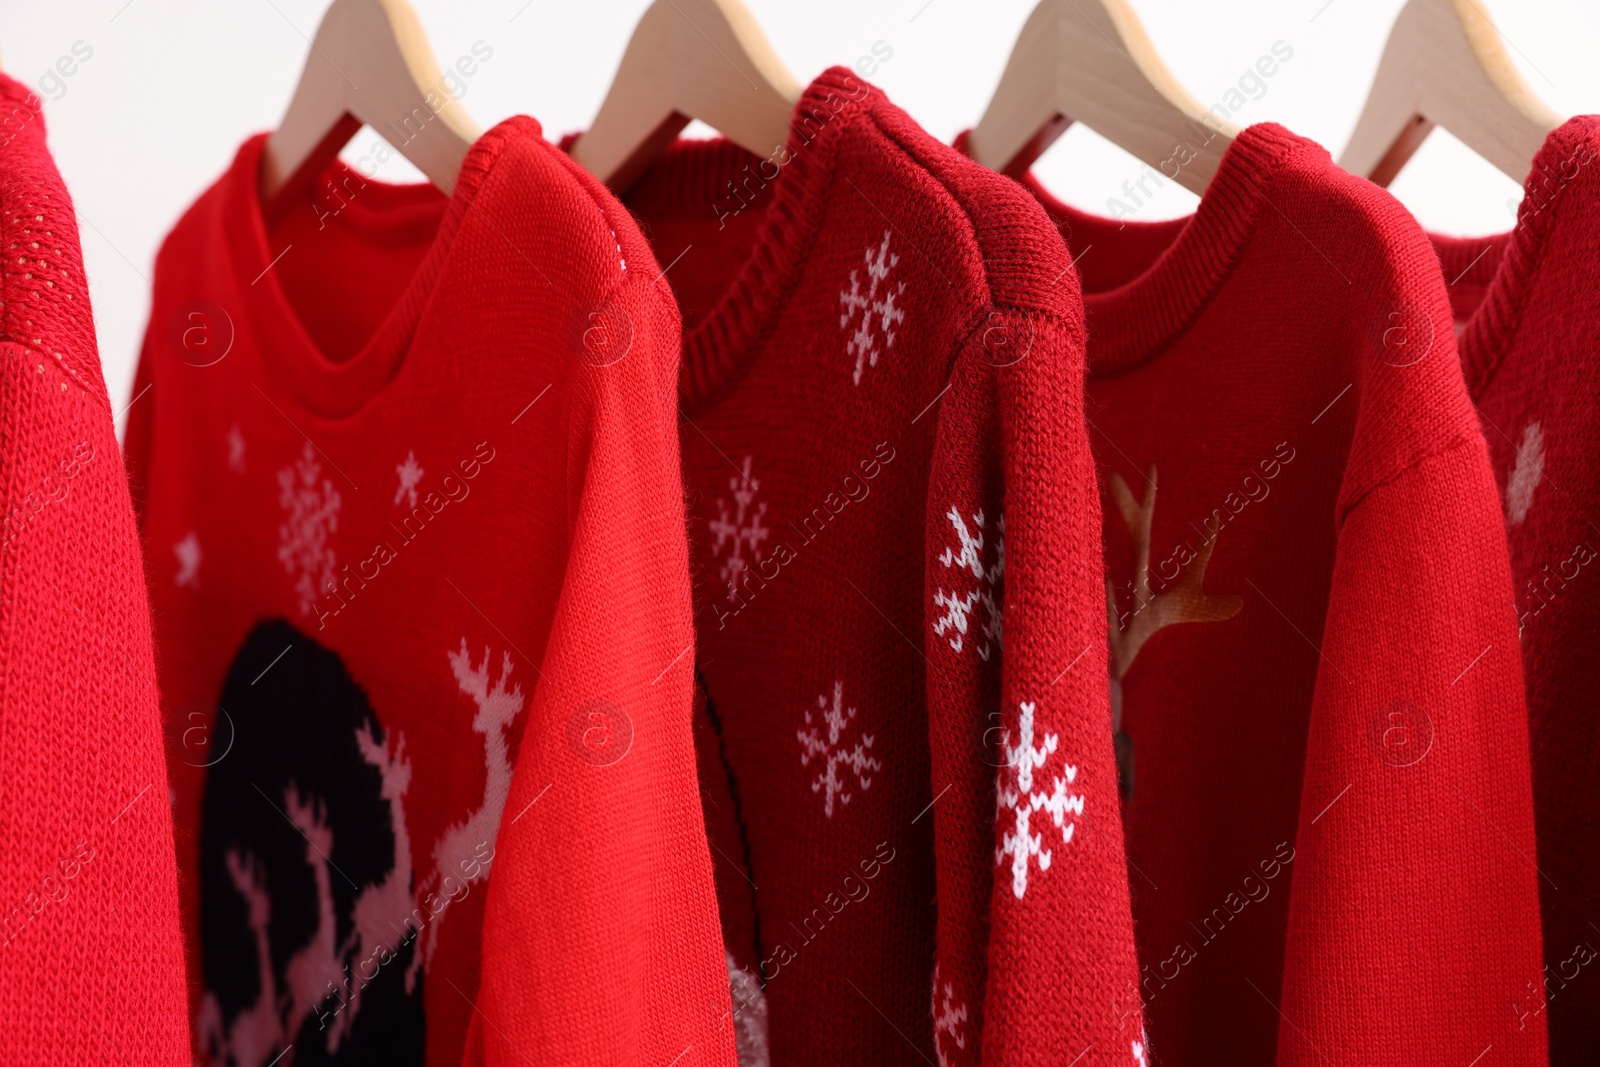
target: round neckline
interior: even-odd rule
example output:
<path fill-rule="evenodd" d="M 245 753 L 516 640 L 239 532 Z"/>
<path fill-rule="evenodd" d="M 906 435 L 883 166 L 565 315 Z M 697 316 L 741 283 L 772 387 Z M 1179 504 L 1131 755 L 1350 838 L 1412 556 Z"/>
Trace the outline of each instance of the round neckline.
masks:
<path fill-rule="evenodd" d="M 331 359 L 311 337 L 276 276 L 274 257 L 294 252 L 272 252 L 259 184 L 260 162 L 267 136 L 261 133 L 247 140 L 236 155 L 223 200 L 226 235 L 238 286 L 246 304 L 246 321 L 239 325 L 254 334 L 258 356 L 272 382 L 304 410 L 328 420 L 352 417 L 373 400 L 400 372 L 417 325 L 432 298 L 462 222 L 484 180 L 506 145 L 515 139 L 543 136 L 537 120 L 513 115 L 483 134 L 467 151 L 453 192 L 447 198 L 430 246 L 396 302 L 360 349 L 345 359 Z M 432 189 L 423 182 L 405 185 L 379 182 L 362 176 L 360 180 L 379 187 L 387 201 L 398 205 L 402 228 L 418 222 L 419 212 L 431 216 L 438 208 L 418 191 Z M 338 174 L 346 166 L 336 160 L 324 175 Z"/>
<path fill-rule="evenodd" d="M 1100 291 L 1082 292 L 1089 333 L 1088 367 L 1091 377 L 1107 377 L 1133 370 L 1153 360 L 1171 340 L 1190 325 L 1237 263 L 1267 202 L 1267 190 L 1295 152 L 1322 149 L 1275 123 L 1258 123 L 1243 130 L 1228 147 L 1195 212 L 1180 223 L 1173 240 L 1146 269 L 1120 285 Z M 1030 171 L 1020 179 L 1057 222 L 1105 230 L 1116 229 L 1118 221 L 1078 209 L 1055 198 Z M 1128 226 L 1174 226 L 1174 219 Z M 957 140 L 957 147 L 967 152 L 966 133 Z"/>
<path fill-rule="evenodd" d="M 1578 164 L 1580 177 L 1590 167 L 1600 167 L 1600 116 L 1575 116 L 1550 133 L 1533 160 L 1517 215 L 1517 225 L 1508 233 L 1477 239 L 1444 238 L 1435 242 L 1436 252 L 1468 243 L 1484 242 L 1501 244 L 1495 271 L 1477 308 L 1460 329 L 1457 344 L 1469 393 L 1476 401 L 1492 383 L 1521 326 L 1524 308 L 1542 264 L 1545 244 L 1554 228 L 1572 178 L 1563 178 L 1563 170 L 1576 162 L 1580 148 L 1590 155 L 1587 163 Z"/>
<path fill-rule="evenodd" d="M 846 131 L 881 100 L 881 92 L 843 66 L 826 69 L 803 92 L 790 124 L 786 160 L 766 183 L 770 199 L 749 253 L 710 309 L 682 337 L 679 395 L 686 414 L 693 417 L 715 405 L 743 376 L 781 306 L 793 290 L 809 249 L 818 235 L 837 169 L 832 164 Z M 713 203 L 728 198 L 723 186 L 741 164 L 766 162 L 725 139 L 674 142 L 625 200 L 637 213 L 650 204 Z M 801 131 L 808 115 L 814 133 L 808 141 Z M 819 124 L 815 117 L 820 107 L 833 117 Z M 846 104 L 837 111 L 827 105 L 842 95 Z"/>

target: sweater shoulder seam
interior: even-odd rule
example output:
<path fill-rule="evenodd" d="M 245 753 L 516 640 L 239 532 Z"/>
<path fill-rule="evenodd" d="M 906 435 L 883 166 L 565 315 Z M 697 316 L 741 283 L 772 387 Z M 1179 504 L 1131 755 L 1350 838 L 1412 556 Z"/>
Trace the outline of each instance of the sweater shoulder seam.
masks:
<path fill-rule="evenodd" d="M 1476 435 L 1466 430 L 1460 430 L 1423 451 L 1387 473 L 1372 480 L 1348 500 L 1341 500 L 1336 527 L 1341 530 L 1351 514 L 1364 503 L 1377 491 L 1392 485 L 1431 461 L 1473 444 Z"/>
<path fill-rule="evenodd" d="M 1069 250 L 1041 204 L 1021 184 L 988 170 L 925 134 L 921 134 L 931 144 L 916 144 L 916 137 L 895 128 L 884 113 L 885 108 L 897 110 L 891 102 L 881 98 L 868 119 L 876 133 L 905 156 L 936 185 L 967 225 L 965 239 L 970 240 L 982 264 L 983 300 L 992 310 L 1006 307 L 1059 316 L 1048 297 L 1055 285 L 1033 290 L 997 280 L 993 251 L 982 237 L 995 229 L 996 214 L 1010 208 L 1020 216 L 1033 215 L 1041 238 L 1059 242 L 1062 262 L 1077 283 Z M 978 167 L 977 174 L 993 182 L 995 196 L 983 205 L 975 205 L 973 196 L 952 181 L 949 173 L 929 157 L 929 147 L 953 153 L 947 167 Z M 988 207 L 987 203 L 997 203 L 999 209 Z"/>

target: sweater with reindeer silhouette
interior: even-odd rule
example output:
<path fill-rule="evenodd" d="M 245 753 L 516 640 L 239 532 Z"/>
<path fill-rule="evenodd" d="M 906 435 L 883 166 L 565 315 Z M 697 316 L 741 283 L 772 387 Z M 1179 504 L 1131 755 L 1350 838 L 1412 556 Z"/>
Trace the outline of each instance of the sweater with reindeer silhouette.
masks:
<path fill-rule="evenodd" d="M 1510 548 L 1530 722 L 1544 940 L 1544 969 L 1515 991 L 1514 1009 L 1527 1026 L 1548 1018 L 1552 1065 L 1600 1063 L 1600 983 L 1592 972 L 1600 950 L 1600 690 L 1600 573 L 1600 357 L 1595 342 L 1600 309 L 1600 116 L 1579 116 L 1552 133 L 1533 162 L 1514 231 L 1488 238 L 1434 238 L 1459 323 L 1462 367 L 1480 416 L 1501 495 Z"/>
<path fill-rule="evenodd" d="M 1029 179 L 1079 259 L 1089 333 L 1087 407 L 1101 473 L 1113 699 L 1140 973 L 1125 1002 L 1143 1006 L 1156 1063 L 1196 1064 L 1471 1063 L 1491 1044 L 1496 1063 L 1545 1063 L 1543 1018 L 1511 1008 L 1542 966 L 1527 729 L 1504 525 L 1482 435 L 1460 373 L 1447 298 L 1435 258 L 1415 221 L 1386 193 L 1335 168 L 1323 149 L 1274 125 L 1257 125 L 1235 139 L 1193 217 L 1158 223 L 1098 218 L 1059 203 Z"/>
<path fill-rule="evenodd" d="M 729 986 L 698 794 L 692 735 L 692 624 L 674 410 L 679 320 L 646 243 L 622 207 L 522 117 L 486 132 L 466 157 L 455 194 L 384 184 L 339 165 L 263 207 L 256 188 L 263 138 L 255 138 L 177 226 L 161 251 L 128 438 L 128 466 L 139 497 L 166 715 L 198 1063 L 235 1067 L 282 1063 L 586 1065 L 627 1061 L 732 1067 Z"/>

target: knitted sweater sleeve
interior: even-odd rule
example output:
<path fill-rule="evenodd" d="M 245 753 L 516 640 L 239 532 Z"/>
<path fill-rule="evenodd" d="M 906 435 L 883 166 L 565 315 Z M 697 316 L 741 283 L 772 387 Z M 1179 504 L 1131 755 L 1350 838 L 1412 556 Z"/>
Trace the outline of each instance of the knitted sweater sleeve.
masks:
<path fill-rule="evenodd" d="M 939 1054 L 951 1065 L 1140 1064 L 1144 1060 L 1141 1012 L 1108 693 L 1106 615 L 1097 488 L 1082 404 L 1083 330 L 1081 321 L 1011 307 L 985 312 L 958 359 L 940 413 L 929 493 L 926 593 L 930 624 L 929 700 L 938 894 L 937 954 L 932 1003 Z M 992 617 L 983 609 L 989 596 L 1003 609 Z"/>
<path fill-rule="evenodd" d="M 1546 1063 L 1537 879 L 1527 725 L 1505 532 L 1484 442 L 1472 426 L 1458 375 L 1451 389 L 1428 397 L 1434 411 L 1461 406 L 1469 430 L 1369 488 L 1343 512 L 1309 729 L 1286 945 L 1278 1049 L 1279 1064 L 1471 1062 L 1492 1046 L 1496 1062 L 1535 1065 Z"/>
<path fill-rule="evenodd" d="M 0 865 L 0 1024 L 7 1063 L 188 1064 L 189 1058 L 182 937 L 148 604 L 137 534 L 99 362 L 74 213 L 47 148 L 39 99 L 15 81 L 0 75 L 0 375 Z"/>
<path fill-rule="evenodd" d="M 575 346 L 607 345 L 569 363 L 567 473 L 568 552 L 562 584 L 495 849 L 484 922 L 481 983 L 469 1035 L 467 1062 L 509 1066 L 675 1063 L 682 1067 L 735 1067 L 728 972 L 699 797 L 692 735 L 694 638 L 675 407 L 679 319 L 641 234 L 624 215 L 613 220 L 618 247 L 635 269 L 577 322 Z M 554 149 L 555 164 L 566 167 L 598 198 L 605 194 Z"/>

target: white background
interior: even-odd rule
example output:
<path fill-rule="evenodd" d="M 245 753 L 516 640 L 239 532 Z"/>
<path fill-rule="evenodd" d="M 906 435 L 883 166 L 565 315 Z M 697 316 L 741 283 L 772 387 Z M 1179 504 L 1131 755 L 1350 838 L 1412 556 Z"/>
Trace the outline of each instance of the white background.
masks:
<path fill-rule="evenodd" d="M 0 0 L 0 67 L 42 92 L 52 149 L 77 206 L 107 385 L 118 410 L 126 403 L 149 301 L 149 279 L 157 244 L 190 202 L 227 166 L 241 139 L 276 124 L 291 94 L 326 0 Z M 1277 40 L 1295 52 L 1236 121 L 1277 121 L 1339 153 L 1353 128 L 1400 0 L 1131 0 L 1155 44 L 1177 76 L 1205 103 L 1216 102 Z M 934 135 L 947 141 L 980 117 L 1034 0 L 747 0 L 778 52 L 803 82 L 831 64 L 852 64 L 878 41 L 894 51 L 872 79 Z M 481 39 L 494 54 L 467 83 L 463 105 L 484 127 L 519 111 L 539 117 L 550 137 L 584 127 L 596 112 L 645 0 L 413 0 L 442 66 L 447 68 Z M 1600 12 L 1590 0 L 1475 0 L 1491 13 L 1530 86 L 1562 115 L 1600 110 Z M 1425 226 L 1456 234 L 1509 229 L 1520 187 L 1439 130 L 1391 187 Z M 1139 165 L 1089 131 L 1074 126 L 1040 162 L 1039 174 L 1064 199 L 1100 212 Z M 1139 217 L 1171 217 L 1192 211 L 1195 197 L 1169 182 Z M 69 78 L 40 83 L 46 72 L 79 41 L 93 53 Z M 419 180 L 407 163 L 397 159 L 377 174 L 390 181 Z"/>

